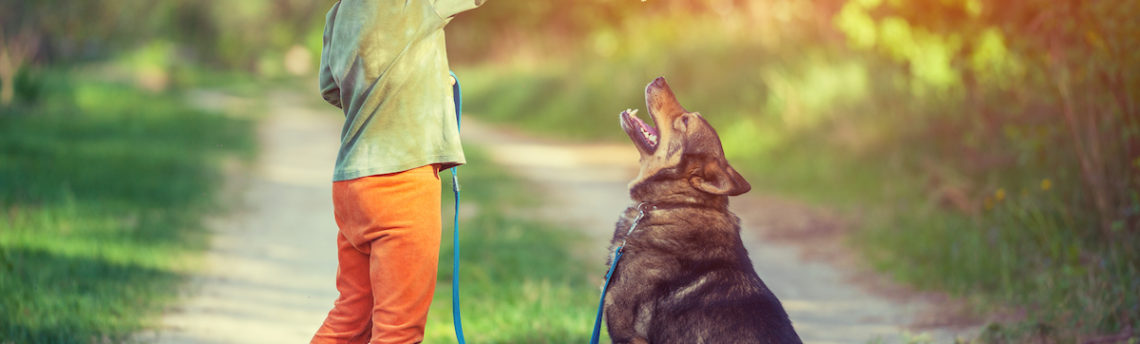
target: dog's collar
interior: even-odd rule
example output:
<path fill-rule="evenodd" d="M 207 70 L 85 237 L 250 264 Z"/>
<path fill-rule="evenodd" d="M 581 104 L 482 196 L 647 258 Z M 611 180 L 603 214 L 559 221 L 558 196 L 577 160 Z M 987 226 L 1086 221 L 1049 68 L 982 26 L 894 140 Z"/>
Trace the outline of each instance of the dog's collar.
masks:
<path fill-rule="evenodd" d="M 648 212 L 656 210 L 668 210 L 685 208 L 696 209 L 717 209 L 718 206 L 695 202 L 641 202 L 636 207 L 638 214 L 632 222 L 626 234 L 626 239 L 633 234 L 640 222 L 645 219 L 648 214 Z M 621 247 L 625 245 L 626 240 L 623 240 Z"/>
<path fill-rule="evenodd" d="M 723 207 L 717 205 L 698 202 L 641 202 L 638 206 L 639 211 L 644 212 L 654 210 L 668 210 L 684 208 L 711 209 L 719 209 Z"/>

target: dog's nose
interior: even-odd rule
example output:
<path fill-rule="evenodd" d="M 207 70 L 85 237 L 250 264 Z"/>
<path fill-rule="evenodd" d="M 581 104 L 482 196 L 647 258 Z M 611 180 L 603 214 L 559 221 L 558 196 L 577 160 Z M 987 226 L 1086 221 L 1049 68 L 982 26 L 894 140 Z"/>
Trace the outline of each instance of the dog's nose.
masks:
<path fill-rule="evenodd" d="M 653 84 L 658 87 L 665 86 L 667 86 L 666 82 L 664 78 L 665 77 L 659 77 L 654 80 Z"/>

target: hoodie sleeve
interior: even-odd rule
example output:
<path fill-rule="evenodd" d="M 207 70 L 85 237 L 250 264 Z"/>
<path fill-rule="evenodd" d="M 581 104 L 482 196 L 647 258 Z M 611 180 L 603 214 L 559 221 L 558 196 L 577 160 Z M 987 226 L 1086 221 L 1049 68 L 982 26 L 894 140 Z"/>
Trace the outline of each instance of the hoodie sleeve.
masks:
<path fill-rule="evenodd" d="M 482 5 L 487 0 L 433 0 L 435 10 L 440 17 L 444 19 L 447 19 L 452 17 L 459 13 L 476 8 Z"/>
<path fill-rule="evenodd" d="M 330 66 L 330 58 L 331 52 L 330 43 L 332 36 L 336 14 L 340 4 L 339 0 L 330 10 L 326 17 L 326 24 L 323 36 L 323 42 L 319 74 L 319 85 L 322 98 L 329 103 L 339 108 L 342 107 L 341 101 L 340 88 Z"/>

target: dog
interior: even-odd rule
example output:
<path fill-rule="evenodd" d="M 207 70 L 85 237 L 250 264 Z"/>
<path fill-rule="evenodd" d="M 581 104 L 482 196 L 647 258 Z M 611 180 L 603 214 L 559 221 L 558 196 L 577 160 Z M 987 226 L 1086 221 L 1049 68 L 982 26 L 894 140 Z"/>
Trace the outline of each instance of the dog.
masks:
<path fill-rule="evenodd" d="M 728 197 L 747 193 L 752 187 L 726 160 L 719 137 L 709 123 L 698 113 L 685 111 L 664 79 L 658 78 L 647 86 L 645 93 L 647 109 L 655 127 L 638 118 L 635 110 L 626 110 L 620 114 L 621 127 L 632 140 L 640 155 L 640 173 L 628 186 L 634 204 L 627 208 L 618 221 L 610 247 L 610 253 L 622 246 L 622 256 L 613 273 L 604 302 L 606 326 L 614 343 L 797 343 L 801 342 L 780 302 L 755 272 L 740 236 L 739 218 L 728 210 Z M 608 265 L 614 264 L 612 253 Z"/>

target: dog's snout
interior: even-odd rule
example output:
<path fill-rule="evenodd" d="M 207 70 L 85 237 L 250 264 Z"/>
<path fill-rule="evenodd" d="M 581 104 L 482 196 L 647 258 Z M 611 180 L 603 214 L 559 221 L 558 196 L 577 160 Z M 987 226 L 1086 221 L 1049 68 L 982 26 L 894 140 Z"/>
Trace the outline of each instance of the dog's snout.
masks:
<path fill-rule="evenodd" d="M 670 90 L 669 86 L 664 77 L 657 77 L 656 79 L 647 85 L 646 90 L 647 93 L 651 93 L 661 91 Z"/>
<path fill-rule="evenodd" d="M 647 85 L 646 89 L 647 93 L 654 93 L 658 92 L 667 93 L 673 93 L 668 83 L 664 77 L 659 77 Z"/>
<path fill-rule="evenodd" d="M 663 77 L 659 77 L 646 86 L 646 101 L 651 114 L 657 116 L 657 115 L 664 116 L 664 119 L 672 121 L 678 116 L 686 112 L 679 102 L 668 84 Z"/>

